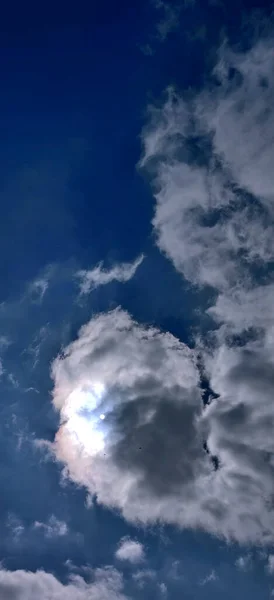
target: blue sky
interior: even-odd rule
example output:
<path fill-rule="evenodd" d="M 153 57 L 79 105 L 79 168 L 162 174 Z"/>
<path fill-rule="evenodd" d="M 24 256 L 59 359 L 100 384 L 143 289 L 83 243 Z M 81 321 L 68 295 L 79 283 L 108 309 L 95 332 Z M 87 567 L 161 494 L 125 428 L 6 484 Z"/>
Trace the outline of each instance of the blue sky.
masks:
<path fill-rule="evenodd" d="M 121 600 L 271 598 L 274 594 L 274 449 L 273 445 L 274 287 L 274 191 L 273 161 L 274 119 L 274 69 L 273 8 L 269 2 L 212 0 L 146 0 L 135 3 L 96 1 L 88 7 L 59 5 L 44 12 L 40 6 L 3 8 L 0 29 L 1 118 L 0 321 L 0 597 L 4 600 Z"/>

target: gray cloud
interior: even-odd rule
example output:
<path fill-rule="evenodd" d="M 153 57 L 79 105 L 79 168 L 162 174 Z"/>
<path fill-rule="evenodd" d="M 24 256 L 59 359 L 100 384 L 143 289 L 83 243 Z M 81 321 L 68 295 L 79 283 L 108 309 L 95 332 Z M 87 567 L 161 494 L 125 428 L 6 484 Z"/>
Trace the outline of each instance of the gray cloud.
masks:
<path fill-rule="evenodd" d="M 272 440 L 274 419 L 273 390 L 274 339 L 272 266 L 274 257 L 273 194 L 274 187 L 273 154 L 274 126 L 274 62 L 273 41 L 265 38 L 245 53 L 236 53 L 225 46 L 219 51 L 219 59 L 212 78 L 203 91 L 184 98 L 170 88 L 167 93 L 167 100 L 161 109 L 150 107 L 148 124 L 143 132 L 144 151 L 140 165 L 148 170 L 151 175 L 156 203 L 153 224 L 158 246 L 186 279 L 199 286 L 210 286 L 215 294 L 208 312 L 219 326 L 209 340 L 198 341 L 207 376 L 216 398 L 204 408 L 202 419 L 209 453 L 218 458 L 218 467 L 212 480 L 212 496 L 205 501 L 206 485 L 202 492 L 207 510 L 216 516 L 220 532 L 228 532 L 239 541 L 274 541 L 273 482 L 274 450 Z M 208 530 L 213 526 L 208 520 Z"/>
<path fill-rule="evenodd" d="M 86 486 L 91 493 L 96 493 L 98 501 L 108 506 L 118 507 L 127 520 L 146 522 L 160 520 L 194 526 L 206 526 L 206 521 L 213 518 L 209 513 L 204 518 L 201 503 L 200 491 L 213 474 L 213 468 L 210 460 L 203 448 L 203 437 L 198 425 L 202 410 L 202 401 L 199 389 L 199 377 L 193 352 L 171 335 L 152 328 L 147 329 L 134 322 L 125 311 L 117 310 L 110 313 L 97 316 L 81 329 L 79 336 L 54 363 L 52 371 L 55 384 L 53 401 L 61 416 L 61 425 L 55 441 L 54 448 L 57 458 L 65 463 L 70 477 Z M 82 418 L 88 422 L 88 438 L 85 433 L 86 425 Z"/>
<path fill-rule="evenodd" d="M 113 568 L 109 567 L 104 569 L 96 569 L 93 574 L 93 581 L 87 584 L 81 576 L 71 576 L 69 583 L 63 584 L 55 578 L 52 574 L 42 571 L 32 572 L 20 570 L 14 571 L 0 570 L 0 594 L 2 599 L 9 600 L 44 600 L 83 600 L 126 600 L 126 596 L 123 593 L 123 582 L 120 573 Z"/>

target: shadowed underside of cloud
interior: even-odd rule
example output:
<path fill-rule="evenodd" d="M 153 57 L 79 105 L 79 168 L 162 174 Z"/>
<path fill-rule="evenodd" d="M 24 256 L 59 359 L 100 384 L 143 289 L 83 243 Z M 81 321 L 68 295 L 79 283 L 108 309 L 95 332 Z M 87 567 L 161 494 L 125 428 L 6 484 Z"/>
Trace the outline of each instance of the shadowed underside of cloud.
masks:
<path fill-rule="evenodd" d="M 169 258 L 180 273 L 194 285 L 212 287 L 214 299 L 208 312 L 219 326 L 212 337 L 210 349 L 203 339 L 201 348 L 210 385 L 217 397 L 205 408 L 203 417 L 209 452 L 220 459 L 214 482 L 219 481 L 220 488 L 213 487 L 213 504 L 221 532 L 226 533 L 229 521 L 235 538 L 240 541 L 258 541 L 273 540 L 274 447 L 273 442 L 274 410 L 273 394 L 274 388 L 273 266 L 274 254 L 274 181 L 273 158 L 274 132 L 274 62 L 273 39 L 263 39 L 245 53 L 236 53 L 224 46 L 220 51 L 219 60 L 211 80 L 203 91 L 186 98 L 169 89 L 166 103 L 160 108 L 150 108 L 150 120 L 143 132 L 144 154 L 140 164 L 149 171 L 153 182 L 156 204 L 153 224 L 158 246 Z"/>
<path fill-rule="evenodd" d="M 258 440 L 254 435 L 255 428 L 247 426 L 248 415 L 254 408 L 254 420 L 257 416 L 254 397 L 256 390 L 253 384 L 253 405 L 250 401 L 246 410 L 237 394 L 225 402 L 219 401 L 203 407 L 194 352 L 170 334 L 142 326 L 133 321 L 125 311 L 117 310 L 97 316 L 80 330 L 78 339 L 69 345 L 53 364 L 52 371 L 54 382 L 53 403 L 60 412 L 60 427 L 53 446 L 57 459 L 65 463 L 67 475 L 96 495 L 99 502 L 110 508 L 118 508 L 127 520 L 145 524 L 158 521 L 186 527 L 198 528 L 241 541 L 272 539 L 274 528 L 274 512 L 269 502 L 273 489 L 273 468 L 260 444 L 266 444 L 257 428 Z M 248 368 L 242 373 L 228 353 L 216 368 L 219 374 L 218 381 L 245 391 L 241 380 Z M 209 452 L 220 457 L 220 468 L 216 469 Z M 221 377 L 220 369 L 225 364 L 226 368 Z M 205 451 L 205 441 L 210 452 Z"/>
<path fill-rule="evenodd" d="M 123 585 L 122 578 L 118 571 L 110 567 L 108 568 L 95 570 L 92 583 L 86 583 L 82 577 L 78 576 L 73 576 L 68 584 L 64 585 L 51 574 L 43 571 L 31 572 L 21 570 L 13 571 L 0 570 L 0 597 L 6 600 L 47 600 L 126 600 L 126 596 L 122 593 Z"/>

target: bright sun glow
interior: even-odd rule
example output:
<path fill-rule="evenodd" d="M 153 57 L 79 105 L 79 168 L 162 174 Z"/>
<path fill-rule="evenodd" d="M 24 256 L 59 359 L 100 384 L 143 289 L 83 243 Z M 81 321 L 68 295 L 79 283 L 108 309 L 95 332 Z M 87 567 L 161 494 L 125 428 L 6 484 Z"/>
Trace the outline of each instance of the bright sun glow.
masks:
<path fill-rule="evenodd" d="M 105 418 L 105 414 L 101 413 L 100 415 L 96 414 L 96 410 L 105 392 L 105 387 L 100 381 L 92 384 L 88 383 L 77 388 L 69 395 L 66 405 L 63 409 L 62 414 L 65 422 L 65 426 L 76 443 L 80 445 L 88 454 L 95 454 L 103 450 L 104 446 L 104 433 L 100 427 L 101 423 Z"/>

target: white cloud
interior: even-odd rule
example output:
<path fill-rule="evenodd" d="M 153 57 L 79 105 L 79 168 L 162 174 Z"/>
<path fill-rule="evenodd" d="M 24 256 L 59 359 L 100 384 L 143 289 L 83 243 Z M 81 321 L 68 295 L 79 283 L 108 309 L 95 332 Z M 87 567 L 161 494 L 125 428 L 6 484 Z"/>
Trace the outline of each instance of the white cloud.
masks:
<path fill-rule="evenodd" d="M 272 437 L 269 432 L 272 426 L 271 381 L 271 365 L 262 371 L 262 385 L 265 392 L 258 405 L 260 363 L 254 347 L 246 358 L 244 350 L 221 348 L 212 357 L 208 354 L 206 367 L 211 376 L 213 389 L 223 397 L 223 401 L 214 401 L 204 409 L 199 388 L 199 376 L 193 351 L 171 335 L 152 328 L 148 329 L 134 322 L 125 311 L 118 309 L 109 313 L 98 315 L 80 330 L 79 338 L 68 346 L 53 363 L 52 374 L 54 381 L 53 402 L 60 415 L 60 427 L 52 448 L 56 456 L 65 466 L 64 474 L 81 484 L 105 506 L 118 508 L 127 520 L 146 524 L 157 521 L 176 524 L 182 527 L 199 528 L 241 542 L 273 541 L 274 523 L 274 512 L 270 507 L 269 500 L 273 494 L 273 466 L 268 456 L 272 448 Z M 220 467 L 216 471 L 210 456 L 203 448 L 204 440 L 211 455 L 218 456 Z"/>
<path fill-rule="evenodd" d="M 144 260 L 144 256 L 142 253 L 136 260 L 131 263 L 123 263 L 115 265 L 109 270 L 103 269 L 103 263 L 101 262 L 91 270 L 81 270 L 75 275 L 80 281 L 80 292 L 82 296 L 86 294 L 100 286 L 105 285 L 113 281 L 126 282 L 130 280 L 135 274 L 137 269 Z"/>
<path fill-rule="evenodd" d="M 13 600 L 49 600 L 126 600 L 123 590 L 123 584 L 121 575 L 113 568 L 109 567 L 104 569 L 96 569 L 93 573 L 93 581 L 87 584 L 81 576 L 72 576 L 67 584 L 63 584 L 55 578 L 52 574 L 42 571 L 32 572 L 20 570 L 14 571 L 0 570 L 0 597 Z"/>
<path fill-rule="evenodd" d="M 198 373 L 193 352 L 171 335 L 152 328 L 148 329 L 137 324 L 123 311 L 119 309 L 96 317 L 80 330 L 79 338 L 68 347 L 54 362 L 52 372 L 55 384 L 53 395 L 54 406 L 60 411 L 61 425 L 56 437 L 54 448 L 57 458 L 67 465 L 67 472 L 71 478 L 87 487 L 91 494 L 96 493 L 98 501 L 110 507 L 118 507 L 126 519 L 145 523 L 160 520 L 191 526 L 208 527 L 208 523 L 213 523 L 213 528 L 217 527 L 216 518 L 211 512 L 203 513 L 201 491 L 208 483 L 210 492 L 213 469 L 210 461 L 203 449 L 203 441 L 198 425 L 202 407 Z M 100 419 L 101 414 L 105 414 L 105 420 Z"/>
<path fill-rule="evenodd" d="M 49 519 L 47 523 L 44 523 L 37 521 L 34 524 L 34 529 L 39 529 L 43 531 L 46 537 L 54 537 L 63 536 L 67 534 L 68 533 L 68 529 L 67 525 L 64 521 L 58 520 L 53 514 Z"/>
<path fill-rule="evenodd" d="M 219 326 L 209 340 L 202 340 L 201 349 L 210 386 L 217 396 L 203 411 L 204 434 L 210 454 L 218 458 L 218 466 L 212 482 L 211 510 L 219 515 L 220 530 L 229 532 L 239 541 L 274 541 L 274 512 L 272 506 L 274 487 L 274 450 L 271 433 L 274 421 L 273 390 L 274 343 L 273 284 L 274 234 L 274 181 L 273 156 L 274 122 L 274 62 L 273 41 L 264 39 L 245 53 L 234 53 L 225 46 L 220 50 L 218 63 L 212 79 L 203 91 L 184 99 L 169 88 L 166 102 L 161 109 L 149 109 L 150 120 L 143 133 L 144 152 L 140 165 L 147 168 L 151 174 L 156 204 L 153 223 L 158 245 L 182 275 L 196 285 L 212 287 L 214 295 L 209 313 Z"/>
<path fill-rule="evenodd" d="M 252 566 L 252 558 L 251 554 L 247 554 L 245 555 L 239 556 L 235 562 L 236 567 L 241 571 L 247 572 Z"/>
<path fill-rule="evenodd" d="M 34 303 L 41 303 L 48 289 L 50 281 L 54 273 L 55 269 L 54 265 L 50 265 L 45 268 L 41 274 L 32 281 L 31 281 L 27 287 L 24 299 L 30 299 Z"/>
<path fill-rule="evenodd" d="M 116 558 L 122 561 L 127 561 L 133 564 L 136 564 L 143 561 L 145 557 L 144 549 L 141 543 L 131 539 L 127 538 L 123 538 L 120 542 L 119 546 L 115 554 Z"/>

